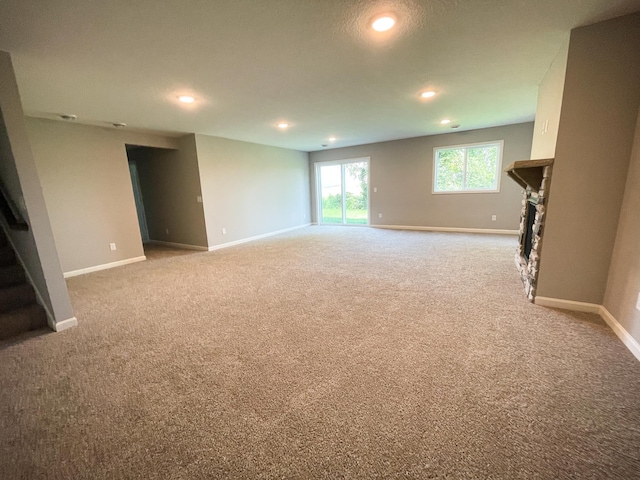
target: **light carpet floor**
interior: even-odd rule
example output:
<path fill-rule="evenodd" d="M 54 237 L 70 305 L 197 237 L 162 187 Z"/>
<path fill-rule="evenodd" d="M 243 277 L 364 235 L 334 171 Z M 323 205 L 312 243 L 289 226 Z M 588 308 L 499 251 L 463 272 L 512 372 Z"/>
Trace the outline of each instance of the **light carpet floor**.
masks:
<path fill-rule="evenodd" d="M 162 258 L 68 279 L 68 283 L 79 326 L 57 334 L 31 334 L 0 345 L 0 478 L 12 479 L 389 478 L 551 479 L 555 478 L 640 479 L 640 364 L 598 316 L 543 308 L 527 302 L 513 260 L 516 242 L 514 237 L 381 230 L 369 228 L 311 227 L 220 251 Z"/>

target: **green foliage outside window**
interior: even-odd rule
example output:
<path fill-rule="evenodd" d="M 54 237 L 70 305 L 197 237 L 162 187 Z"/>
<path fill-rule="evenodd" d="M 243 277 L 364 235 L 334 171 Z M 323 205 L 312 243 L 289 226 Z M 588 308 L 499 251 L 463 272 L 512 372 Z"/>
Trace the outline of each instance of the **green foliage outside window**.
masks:
<path fill-rule="evenodd" d="M 347 185 L 350 185 L 345 193 L 345 214 L 344 223 L 351 224 L 367 224 L 368 220 L 368 164 L 365 162 L 357 162 L 355 163 L 349 163 L 344 165 Z M 342 194 L 338 193 L 332 194 L 324 194 L 322 197 L 322 223 L 343 223 L 342 199 Z M 348 191 L 350 187 L 354 191 Z"/>
<path fill-rule="evenodd" d="M 464 149 L 445 149 L 437 151 L 437 158 L 436 191 L 454 191 L 463 189 L 464 173 Z"/>
<path fill-rule="evenodd" d="M 367 210 L 367 198 L 363 195 L 356 195 L 350 192 L 346 192 L 346 210 Z M 322 209 L 342 209 L 342 197 L 339 193 L 333 195 L 329 195 L 322 198 Z"/>
<path fill-rule="evenodd" d="M 439 192 L 470 191 L 497 191 L 500 157 L 500 144 L 487 144 L 474 146 L 437 149 L 435 158 L 436 166 L 434 191 Z"/>

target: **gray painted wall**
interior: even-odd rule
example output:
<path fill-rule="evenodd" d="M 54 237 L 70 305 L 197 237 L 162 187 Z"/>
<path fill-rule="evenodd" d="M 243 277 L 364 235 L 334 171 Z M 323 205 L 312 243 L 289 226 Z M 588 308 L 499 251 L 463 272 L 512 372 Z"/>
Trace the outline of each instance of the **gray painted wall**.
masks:
<path fill-rule="evenodd" d="M 504 140 L 502 171 L 511 162 L 530 158 L 533 129 L 533 123 L 513 125 L 415 138 L 319 151 L 310 153 L 313 221 L 317 221 L 315 163 L 320 162 L 362 157 L 370 157 L 370 189 L 371 225 L 380 225 L 471 228 L 485 229 L 518 230 L 523 190 L 503 173 L 499 193 L 432 194 L 433 178 L 433 148 L 438 147 L 498 140 Z M 496 221 L 491 220 L 492 215 L 498 216 Z M 379 218 L 381 212 L 384 218 Z"/>
<path fill-rule="evenodd" d="M 308 153 L 203 135 L 195 135 L 209 246 L 215 246 L 310 223 Z M 222 234 L 222 228 L 226 229 L 227 234 Z"/>
<path fill-rule="evenodd" d="M 138 257 L 144 254 L 136 213 L 125 143 L 168 148 L 178 148 L 177 139 L 110 128 L 95 127 L 66 122 L 32 118 L 26 118 L 26 124 L 51 221 L 53 232 L 63 271 L 68 272 Z M 117 244 L 117 251 L 111 251 L 108 245 L 113 242 Z"/>
<path fill-rule="evenodd" d="M 132 149 L 129 153 L 129 158 L 136 158 L 150 239 L 206 248 L 208 246 L 205 225 L 203 203 L 196 200 L 201 194 L 200 179 L 195 141 L 195 136 L 191 134 L 180 138 L 178 150 L 151 148 Z"/>
<path fill-rule="evenodd" d="M 538 88 L 538 98 L 531 155 L 531 159 L 539 159 L 554 158 L 556 149 L 565 79 L 569 42 L 568 40 L 558 53 Z"/>
<path fill-rule="evenodd" d="M 537 294 L 541 296 L 598 304 L 602 304 L 605 290 L 627 175 L 640 99 L 640 13 L 573 30 L 571 34 L 555 159 L 540 266 Z"/>
<path fill-rule="evenodd" d="M 635 132 L 635 138 L 622 206 L 604 300 L 604 305 L 607 309 L 630 334 L 640 343 L 640 312 L 635 308 L 640 290 L 640 223 L 639 219 L 640 205 L 640 110 Z"/>
<path fill-rule="evenodd" d="M 63 277 L 48 212 L 24 122 L 23 112 L 10 55 L 0 51 L 0 109 L 3 119 L 0 138 L 0 174 L 5 185 L 29 224 L 29 231 L 6 230 L 47 311 L 51 326 L 55 328 L 56 323 L 73 318 L 74 314 L 70 302 L 66 284 Z"/>

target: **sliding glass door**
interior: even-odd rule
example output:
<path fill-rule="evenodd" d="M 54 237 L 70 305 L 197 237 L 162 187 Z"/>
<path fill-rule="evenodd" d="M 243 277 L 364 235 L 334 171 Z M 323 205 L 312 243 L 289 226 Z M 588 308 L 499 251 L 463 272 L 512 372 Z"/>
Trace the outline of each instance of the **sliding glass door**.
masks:
<path fill-rule="evenodd" d="M 361 158 L 332 162 L 324 162 L 316 164 L 316 174 L 318 182 L 318 213 L 319 223 L 332 224 L 367 225 L 369 221 L 369 198 L 368 194 L 369 172 L 369 158 Z"/>

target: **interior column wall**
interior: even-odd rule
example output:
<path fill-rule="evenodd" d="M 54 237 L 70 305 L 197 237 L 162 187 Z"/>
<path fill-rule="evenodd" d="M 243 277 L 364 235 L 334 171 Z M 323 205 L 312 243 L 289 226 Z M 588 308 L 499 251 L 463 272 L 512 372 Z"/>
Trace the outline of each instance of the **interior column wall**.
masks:
<path fill-rule="evenodd" d="M 221 245 L 300 226 L 309 223 L 310 205 L 308 153 L 304 152 L 203 135 L 195 135 L 209 247 Z"/>
<path fill-rule="evenodd" d="M 10 55 L 0 51 L 0 110 L 3 117 L 0 136 L 0 175 L 13 200 L 29 224 L 29 231 L 7 230 L 12 243 L 47 311 L 51 327 L 57 328 L 56 323 L 68 320 L 76 322 L 71 305 L 67 288 L 61 269 L 49 212 L 43 194 L 40 175 L 37 169 L 24 121 L 24 115 Z"/>
<path fill-rule="evenodd" d="M 531 159 L 546 159 L 555 157 L 557 140 L 565 82 L 569 43 L 568 39 L 556 56 L 545 76 L 539 86 L 533 139 L 532 144 Z"/>
<path fill-rule="evenodd" d="M 571 34 L 552 180 L 543 243 L 537 295 L 602 305 L 619 218 L 633 141 L 640 93 L 640 13 L 573 30 Z"/>
<path fill-rule="evenodd" d="M 640 112 L 639 110 L 634 142 L 617 232 L 603 305 L 636 341 L 640 344 L 640 312 L 636 307 L 640 293 L 640 256 L 637 251 L 640 244 L 640 223 L 639 219 L 640 205 Z"/>

